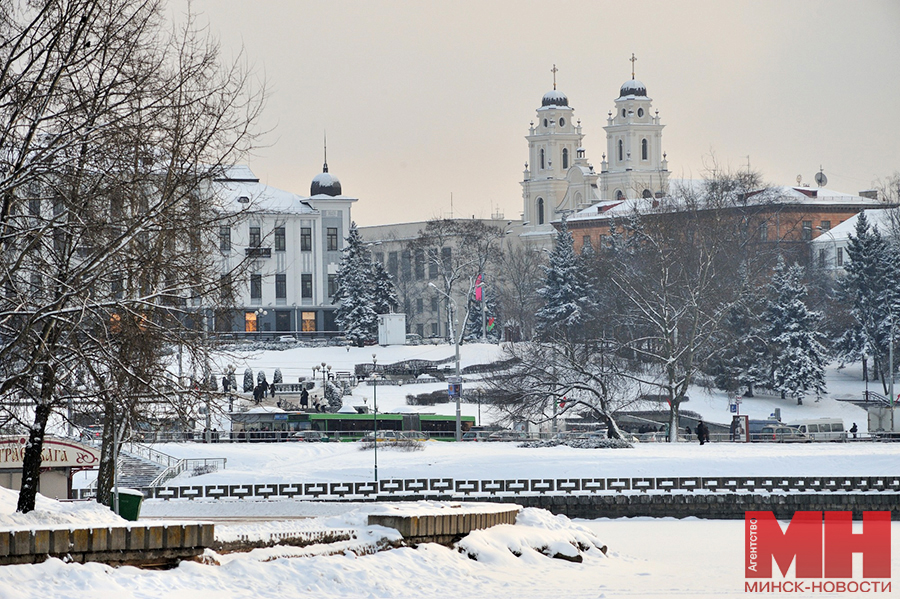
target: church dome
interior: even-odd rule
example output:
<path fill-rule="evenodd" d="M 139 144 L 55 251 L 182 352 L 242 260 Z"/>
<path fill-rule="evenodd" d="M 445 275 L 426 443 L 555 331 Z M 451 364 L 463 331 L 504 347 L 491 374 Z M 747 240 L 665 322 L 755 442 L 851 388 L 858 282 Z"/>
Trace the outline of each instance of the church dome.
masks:
<path fill-rule="evenodd" d="M 315 176 L 311 183 L 310 190 L 310 195 L 313 196 L 322 194 L 334 197 L 341 195 L 342 191 L 341 184 L 338 178 L 328 172 L 327 162 L 323 168 L 323 172 Z"/>
<path fill-rule="evenodd" d="M 565 94 L 557 90 L 552 90 L 543 95 L 542 101 L 542 107 L 554 106 L 561 107 L 568 107 L 568 100 Z"/>
<path fill-rule="evenodd" d="M 627 81 L 621 86 L 620 93 L 620 97 L 632 96 L 639 97 L 647 97 L 647 91 L 645 85 L 639 80 L 632 79 Z"/>

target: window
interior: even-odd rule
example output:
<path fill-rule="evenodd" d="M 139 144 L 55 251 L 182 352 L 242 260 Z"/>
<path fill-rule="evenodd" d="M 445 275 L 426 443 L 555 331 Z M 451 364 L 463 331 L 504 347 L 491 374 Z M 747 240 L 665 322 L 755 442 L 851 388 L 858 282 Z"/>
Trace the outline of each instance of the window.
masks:
<path fill-rule="evenodd" d="M 587 248 L 592 248 L 592 244 L 590 235 L 584 235 L 582 239 L 582 251 L 583 251 Z"/>
<path fill-rule="evenodd" d="M 390 251 L 388 255 L 387 269 L 389 274 L 396 277 L 398 273 L 398 253 L 395 251 Z"/>
<path fill-rule="evenodd" d="M 844 258 L 843 260 L 843 255 L 844 253 L 843 248 L 838 247 L 840 248 L 837 248 L 836 256 L 836 260 L 837 266 L 843 266 Z"/>
<path fill-rule="evenodd" d="M 424 337 L 424 324 L 421 323 L 416 325 L 416 330 L 419 337 Z"/>
<path fill-rule="evenodd" d="M 313 287 L 312 274 L 301 274 L 301 298 L 313 298 Z"/>
<path fill-rule="evenodd" d="M 257 332 L 258 330 L 257 316 L 256 313 L 251 311 L 252 312 L 245 312 L 245 332 Z"/>
<path fill-rule="evenodd" d="M 250 295 L 251 299 L 260 300 L 262 299 L 262 276 L 259 274 L 252 274 L 250 277 Z"/>
<path fill-rule="evenodd" d="M 647 199 L 648 199 L 652 198 L 653 194 L 652 193 L 649 189 L 645 189 L 642 193 L 642 198 Z"/>
<path fill-rule="evenodd" d="M 569 158 L 568 149 L 564 148 L 562 151 L 562 167 L 563 169 L 567 169 L 569 165 Z"/>
<path fill-rule="evenodd" d="M 431 298 L 431 311 L 436 313 L 439 309 L 439 302 L 438 297 L 435 296 Z"/>
<path fill-rule="evenodd" d="M 404 250 L 401 254 L 401 278 L 404 280 L 410 280 L 412 271 L 411 258 L 411 254 L 409 250 Z"/>
<path fill-rule="evenodd" d="M 623 161 L 624 152 L 624 148 L 623 141 L 622 139 L 618 140 L 618 161 Z"/>
<path fill-rule="evenodd" d="M 537 198 L 537 224 L 540 225 L 544 224 L 544 202 L 542 198 Z"/>
<path fill-rule="evenodd" d="M 641 146 L 641 156 L 642 160 L 648 160 L 649 150 L 648 143 L 647 139 L 642 139 Z"/>
<path fill-rule="evenodd" d="M 283 332 L 287 332 L 291 330 L 290 321 L 291 323 L 291 312 L 283 310 L 281 311 L 276 311 L 275 314 L 276 331 Z"/>
<path fill-rule="evenodd" d="M 822 222 L 821 220 L 820 230 L 823 232 L 829 231 L 831 227 L 831 221 L 829 220 L 823 220 Z"/>
<path fill-rule="evenodd" d="M 625 195 L 622 190 L 616 190 L 615 196 L 617 201 L 621 201 L 625 199 Z"/>
<path fill-rule="evenodd" d="M 819 249 L 818 256 L 818 267 L 821 268 L 825 268 L 826 256 L 826 250 L 824 249 Z"/>
<path fill-rule="evenodd" d="M 383 266 L 384 264 L 384 253 L 382 252 L 377 252 L 375 253 L 374 254 L 374 261 Z"/>
<path fill-rule="evenodd" d="M 541 169 L 545 169 L 545 153 L 544 149 L 540 149 L 540 167 Z"/>
<path fill-rule="evenodd" d="M 250 237 L 249 246 L 255 248 L 260 247 L 261 243 L 261 231 L 260 227 L 250 227 Z"/>
<path fill-rule="evenodd" d="M 28 200 L 28 212 L 30 216 L 40 216 L 40 206 L 41 200 L 33 198 Z"/>
<path fill-rule="evenodd" d="M 230 226 L 219 226 L 219 233 L 220 251 L 226 252 L 231 250 L 231 233 Z"/>
<path fill-rule="evenodd" d="M 302 227 L 300 231 L 300 239 L 301 251 L 312 251 L 312 231 L 310 227 Z"/>
<path fill-rule="evenodd" d="M 812 221 L 802 221 L 802 240 L 807 241 L 812 239 Z"/>
<path fill-rule="evenodd" d="M 316 332 L 316 312 L 305 312 L 301 312 L 301 330 L 304 332 Z"/>
<path fill-rule="evenodd" d="M 286 242 L 285 227 L 276 227 L 274 231 L 274 251 L 286 251 Z"/>
<path fill-rule="evenodd" d="M 220 298 L 222 302 L 228 302 L 232 297 L 233 292 L 232 285 L 232 278 L 230 273 L 225 273 L 220 275 Z"/>
<path fill-rule="evenodd" d="M 424 250 L 418 248 L 415 252 L 414 262 L 415 270 L 415 276 L 416 280 L 420 280 L 424 279 L 425 275 L 425 257 Z"/>
<path fill-rule="evenodd" d="M 438 256 L 436 248 L 428 248 L 428 275 L 429 279 L 433 279 L 437 278 L 438 274 Z"/>
<path fill-rule="evenodd" d="M 423 298 L 418 298 L 416 301 L 416 313 L 421 315 L 424 311 L 424 302 Z"/>
<path fill-rule="evenodd" d="M 275 274 L 275 295 L 276 299 L 286 299 L 286 274 Z"/>
<path fill-rule="evenodd" d="M 441 247 L 441 261 L 443 265 L 444 270 L 448 272 L 451 268 L 452 262 L 452 249 L 448 247 Z"/>
<path fill-rule="evenodd" d="M 768 241 L 768 223 L 764 222 L 759 224 L 758 231 L 759 241 L 764 241 L 762 242 Z"/>
<path fill-rule="evenodd" d="M 431 323 L 431 335 L 434 337 L 438 337 L 440 333 L 439 332 L 439 324 L 435 322 L 436 323 Z"/>
<path fill-rule="evenodd" d="M 333 297 L 337 294 L 338 286 L 338 278 L 337 274 L 329 274 L 327 279 L 328 297 Z"/>
<path fill-rule="evenodd" d="M 326 229 L 327 235 L 327 251 L 338 251 L 338 229 L 334 227 L 330 227 Z"/>

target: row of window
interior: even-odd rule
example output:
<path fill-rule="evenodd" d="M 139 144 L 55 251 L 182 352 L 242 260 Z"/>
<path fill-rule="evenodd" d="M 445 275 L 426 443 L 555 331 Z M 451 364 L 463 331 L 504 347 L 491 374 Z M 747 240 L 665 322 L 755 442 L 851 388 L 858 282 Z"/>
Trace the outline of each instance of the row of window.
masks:
<path fill-rule="evenodd" d="M 261 274 L 250 274 L 250 296 L 252 300 L 262 300 L 263 283 Z M 287 299 L 287 275 L 284 273 L 275 274 L 274 288 L 275 286 L 275 299 Z M 300 275 L 301 298 L 313 298 L 313 275 L 308 273 Z M 338 281 L 336 274 L 329 274 L 327 281 L 327 289 L 328 297 L 334 297 L 337 291 Z"/>
<path fill-rule="evenodd" d="M 317 330 L 316 323 L 316 312 L 310 311 L 302 311 L 300 314 L 300 330 L 306 332 L 314 332 Z M 290 311 L 275 311 L 275 331 L 290 331 Z M 244 328 L 245 332 L 255 332 L 259 331 L 259 319 L 257 313 L 252 311 L 248 311 L 244 313 Z M 270 326 L 269 323 L 265 323 L 265 330 L 269 330 Z"/>
<path fill-rule="evenodd" d="M 563 148 L 561 153 L 562 161 L 562 169 L 569 169 L 569 152 L 567 148 Z M 542 148 L 539 153 L 539 157 L 540 169 L 543 170 L 547 168 L 548 162 L 546 158 L 545 150 Z"/>
<path fill-rule="evenodd" d="M 440 273 L 440 268 L 442 264 L 449 269 L 452 259 L 452 247 L 441 247 L 439 253 L 437 248 L 422 249 L 414 250 L 392 251 L 387 253 L 387 264 L 384 263 L 385 255 L 382 251 L 374 254 L 374 260 L 383 265 L 391 276 L 405 280 L 425 280 L 427 268 L 427 279 L 436 279 Z"/>
<path fill-rule="evenodd" d="M 641 141 L 641 160 L 644 161 L 649 160 L 649 142 L 645 137 Z M 619 139 L 617 143 L 617 155 L 619 163 L 624 161 L 624 143 L 622 139 Z"/>
<path fill-rule="evenodd" d="M 219 233 L 219 246 L 221 251 L 225 252 L 232 251 L 231 226 L 220 226 Z M 339 251 L 339 245 L 338 228 L 329 226 L 326 230 L 326 251 Z M 274 251 L 281 252 L 286 250 L 286 236 L 285 227 L 275 227 L 273 233 Z M 312 227 L 300 227 L 300 251 L 312 251 Z M 249 226 L 249 248 L 259 248 L 262 243 L 261 226 Z"/>

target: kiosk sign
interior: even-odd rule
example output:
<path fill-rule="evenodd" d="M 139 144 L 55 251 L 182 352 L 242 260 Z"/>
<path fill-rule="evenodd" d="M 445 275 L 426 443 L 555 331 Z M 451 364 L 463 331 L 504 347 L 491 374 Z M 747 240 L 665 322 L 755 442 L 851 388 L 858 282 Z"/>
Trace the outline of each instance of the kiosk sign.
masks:
<path fill-rule="evenodd" d="M 43 441 L 41 468 L 63 468 L 67 467 L 84 468 L 96 467 L 99 463 L 99 452 L 95 448 L 70 440 L 47 437 Z M 0 469 L 21 468 L 28 436 L 12 436 L 10 437 L 0 437 Z"/>

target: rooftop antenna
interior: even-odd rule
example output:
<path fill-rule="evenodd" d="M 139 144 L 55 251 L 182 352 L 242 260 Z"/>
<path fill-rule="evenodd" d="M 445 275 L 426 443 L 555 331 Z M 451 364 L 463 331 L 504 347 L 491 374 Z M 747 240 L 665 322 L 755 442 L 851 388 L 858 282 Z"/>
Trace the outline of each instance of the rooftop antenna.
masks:
<path fill-rule="evenodd" d="M 556 74 L 558 71 L 554 63 L 552 68 L 551 71 L 553 75 L 553 90 L 557 90 L 556 83 Z"/>
<path fill-rule="evenodd" d="M 820 171 L 814 175 L 814 179 L 818 186 L 822 187 L 826 185 L 828 181 L 824 173 L 821 164 L 820 166 Z"/>
<path fill-rule="evenodd" d="M 327 158 L 327 130 L 323 134 L 323 141 L 324 157 L 323 172 L 328 173 Z"/>
<path fill-rule="evenodd" d="M 450 198 L 450 205 L 451 203 L 450 210 L 450 219 L 453 219 L 453 194 L 451 191 Z"/>
<path fill-rule="evenodd" d="M 634 53 L 632 53 L 632 57 L 629 59 L 632 63 L 632 80 L 636 79 L 635 78 L 635 64 L 636 60 L 637 60 Z"/>

